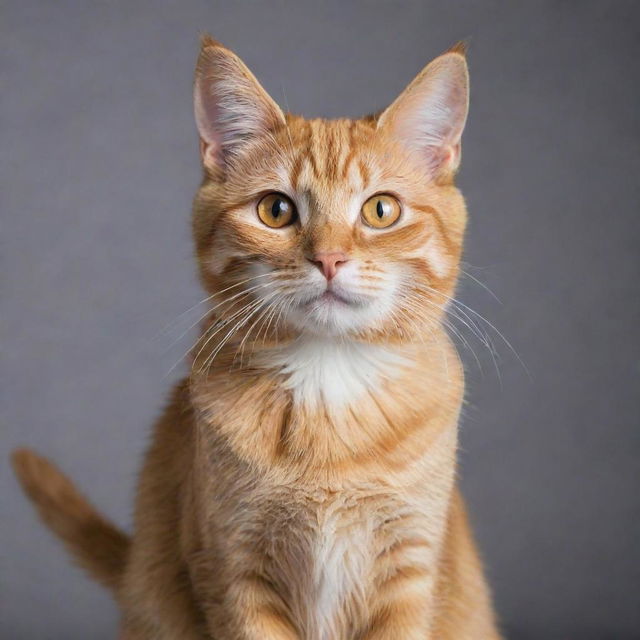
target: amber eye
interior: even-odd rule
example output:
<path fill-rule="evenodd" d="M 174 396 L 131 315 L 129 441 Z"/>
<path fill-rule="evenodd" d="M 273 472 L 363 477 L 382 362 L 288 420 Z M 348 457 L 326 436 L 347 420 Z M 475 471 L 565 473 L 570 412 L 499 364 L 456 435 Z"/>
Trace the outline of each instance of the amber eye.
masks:
<path fill-rule="evenodd" d="M 258 215 L 261 221 L 270 228 L 280 228 L 290 224 L 296 220 L 296 212 L 294 204 L 287 196 L 277 193 L 272 193 L 265 196 L 259 201 L 257 209 Z"/>
<path fill-rule="evenodd" d="M 366 224 L 375 228 L 384 228 L 388 227 L 398 220 L 401 212 L 400 204 L 396 198 L 387 194 L 377 194 L 366 201 L 362 207 L 361 214 Z"/>

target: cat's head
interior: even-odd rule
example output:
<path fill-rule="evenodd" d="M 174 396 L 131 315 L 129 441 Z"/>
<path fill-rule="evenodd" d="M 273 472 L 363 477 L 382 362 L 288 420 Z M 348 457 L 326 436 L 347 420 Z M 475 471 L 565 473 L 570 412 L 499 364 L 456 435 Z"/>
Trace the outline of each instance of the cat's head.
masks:
<path fill-rule="evenodd" d="M 378 115 L 355 120 L 308 120 L 283 112 L 236 55 L 206 36 L 196 68 L 195 111 L 205 176 L 194 205 L 194 230 L 201 278 L 226 325 L 266 337 L 304 333 L 349 336 L 362 340 L 411 339 L 442 318 L 442 309 L 456 285 L 466 217 L 463 198 L 452 182 L 460 161 L 460 141 L 468 110 L 468 72 L 463 50 L 458 47 L 437 58 L 422 71 L 392 105 Z"/>

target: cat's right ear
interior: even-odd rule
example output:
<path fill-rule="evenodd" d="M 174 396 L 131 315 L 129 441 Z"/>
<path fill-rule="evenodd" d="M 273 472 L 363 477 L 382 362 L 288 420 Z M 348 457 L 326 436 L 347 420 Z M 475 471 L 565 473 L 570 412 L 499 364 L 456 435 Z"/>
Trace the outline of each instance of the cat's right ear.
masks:
<path fill-rule="evenodd" d="M 208 36 L 203 36 L 196 70 L 194 92 L 194 103 L 195 117 L 200 139 L 200 148 L 203 165 L 213 171 L 223 171 L 230 160 L 239 153 L 246 142 L 269 133 L 286 124 L 284 113 L 262 87 L 246 65 L 233 53 Z"/>
<path fill-rule="evenodd" d="M 385 130 L 408 149 L 417 153 L 426 168 L 434 175 L 441 174 L 450 175 L 457 170 L 461 155 L 461 137 L 466 121 L 469 103 L 469 78 L 464 46 L 460 43 L 427 65 L 390 107 L 385 110 L 378 119 L 378 128 Z"/>

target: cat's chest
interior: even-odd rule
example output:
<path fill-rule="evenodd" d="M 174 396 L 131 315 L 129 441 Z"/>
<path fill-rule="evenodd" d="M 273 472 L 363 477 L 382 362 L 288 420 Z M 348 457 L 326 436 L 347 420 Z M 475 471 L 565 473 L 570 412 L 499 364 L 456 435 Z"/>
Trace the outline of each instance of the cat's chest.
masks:
<path fill-rule="evenodd" d="M 406 358 L 391 348 L 380 345 L 337 340 L 332 338 L 304 337 L 272 354 L 271 365 L 279 369 L 284 376 L 284 386 L 291 391 L 295 405 L 316 408 L 323 406 L 331 410 L 338 410 L 350 404 L 356 404 L 367 394 L 378 389 L 382 382 L 396 377 L 407 364 Z"/>
<path fill-rule="evenodd" d="M 271 578 L 292 596 L 288 605 L 295 613 L 295 620 L 303 621 L 305 638 L 312 640 L 328 640 L 350 636 L 358 618 L 366 612 L 376 556 L 380 553 L 382 526 L 398 509 L 397 500 L 386 496 L 345 491 L 320 497 L 315 496 L 287 508 L 288 517 L 284 520 L 277 516 L 266 522 L 266 538 L 272 541 L 267 552 L 274 572 Z M 269 512 L 277 512 L 269 506 Z"/>
<path fill-rule="evenodd" d="M 308 578 L 307 616 L 310 627 L 314 628 L 318 640 L 329 640 L 344 633 L 344 611 L 347 607 L 352 611 L 365 608 L 367 583 L 373 561 L 374 533 L 377 525 L 375 515 L 364 518 L 356 513 L 357 509 L 346 508 L 342 500 L 337 500 L 316 511 L 315 527 L 310 546 L 310 574 Z"/>

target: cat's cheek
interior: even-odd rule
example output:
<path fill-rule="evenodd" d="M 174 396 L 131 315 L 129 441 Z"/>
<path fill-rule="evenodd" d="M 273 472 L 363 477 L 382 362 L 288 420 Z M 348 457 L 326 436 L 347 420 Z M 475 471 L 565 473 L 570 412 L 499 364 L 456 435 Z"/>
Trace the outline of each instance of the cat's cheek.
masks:
<path fill-rule="evenodd" d="M 451 262 L 448 254 L 445 248 L 437 237 L 432 236 L 429 240 L 425 248 L 425 257 L 431 271 L 438 279 L 442 279 L 449 275 L 451 268 Z"/>
<path fill-rule="evenodd" d="M 229 256 L 220 248 L 213 245 L 207 251 L 204 263 L 209 274 L 215 277 L 219 277 L 224 271 L 229 261 Z"/>

